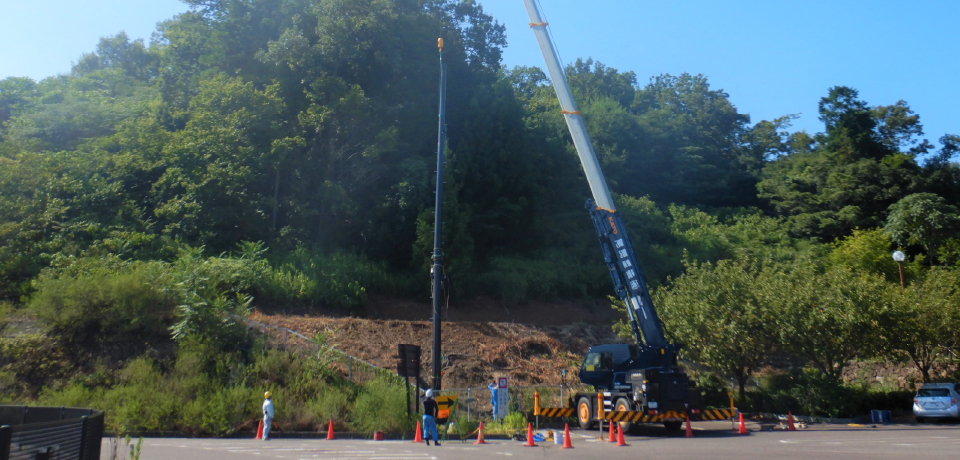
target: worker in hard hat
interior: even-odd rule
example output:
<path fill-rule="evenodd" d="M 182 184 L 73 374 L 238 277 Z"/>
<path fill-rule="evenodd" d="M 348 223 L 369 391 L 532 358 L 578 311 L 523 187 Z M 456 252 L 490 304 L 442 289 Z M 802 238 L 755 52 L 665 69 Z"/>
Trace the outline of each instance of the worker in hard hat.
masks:
<path fill-rule="evenodd" d="M 491 393 L 492 416 L 495 421 L 498 420 L 498 397 L 497 393 L 498 389 L 498 383 L 496 379 L 491 383 L 487 385 Z"/>
<path fill-rule="evenodd" d="M 272 420 L 275 414 L 274 407 L 271 398 L 272 394 L 269 390 L 264 393 L 265 399 L 262 406 L 263 418 L 263 429 L 262 438 L 265 442 L 269 440 L 269 433 L 271 426 Z"/>
<path fill-rule="evenodd" d="M 423 413 L 422 420 L 423 438 L 428 446 L 431 443 L 428 436 L 432 433 L 433 440 L 436 446 L 440 446 L 438 439 L 438 433 L 436 424 L 436 420 L 438 416 L 439 410 L 438 406 L 433 396 L 434 394 L 432 389 L 428 389 L 425 394 L 425 398 L 423 401 Z"/>

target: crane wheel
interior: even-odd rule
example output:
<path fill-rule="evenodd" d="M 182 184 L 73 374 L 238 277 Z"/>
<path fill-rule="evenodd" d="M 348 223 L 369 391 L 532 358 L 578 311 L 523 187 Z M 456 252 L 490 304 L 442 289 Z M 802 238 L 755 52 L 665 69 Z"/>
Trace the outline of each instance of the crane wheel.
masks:
<path fill-rule="evenodd" d="M 626 398 L 621 397 L 616 400 L 613 411 L 629 411 L 633 410 L 632 405 Z M 634 424 L 630 422 L 618 422 L 623 433 L 628 433 L 631 429 Z"/>
<path fill-rule="evenodd" d="M 577 404 L 577 416 L 580 428 L 582 429 L 588 429 L 591 427 L 592 411 L 590 402 L 587 397 L 581 397 Z"/>

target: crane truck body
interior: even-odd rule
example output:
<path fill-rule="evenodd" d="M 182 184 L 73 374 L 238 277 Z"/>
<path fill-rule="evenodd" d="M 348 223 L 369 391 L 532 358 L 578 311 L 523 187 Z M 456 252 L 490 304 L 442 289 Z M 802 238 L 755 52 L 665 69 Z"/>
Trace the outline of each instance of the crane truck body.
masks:
<path fill-rule="evenodd" d="M 586 204 L 600 241 L 604 259 L 611 276 L 616 293 L 626 304 L 635 344 L 608 344 L 591 346 L 587 351 L 579 372 L 580 381 L 595 388 L 598 393 L 578 393 L 572 398 L 579 423 L 585 428 L 600 420 L 606 412 L 630 413 L 632 417 L 619 419 L 624 426 L 637 421 L 663 422 L 668 429 L 679 429 L 685 416 L 695 420 L 699 412 L 688 376 L 677 364 L 679 345 L 667 342 L 662 324 L 656 312 L 625 227 L 616 209 L 582 118 L 577 110 L 556 51 L 540 12 L 533 0 L 523 0 L 533 30 L 542 53 L 565 119 L 593 196 Z"/>

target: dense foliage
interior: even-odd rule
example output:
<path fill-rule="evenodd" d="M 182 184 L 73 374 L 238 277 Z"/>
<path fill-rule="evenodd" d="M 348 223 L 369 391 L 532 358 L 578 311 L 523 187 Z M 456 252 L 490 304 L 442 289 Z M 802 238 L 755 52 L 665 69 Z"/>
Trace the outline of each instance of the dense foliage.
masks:
<path fill-rule="evenodd" d="M 86 356 L 36 353 L 22 344 L 7 344 L 4 376 L 17 376 L 32 355 L 49 369 L 6 386 L 28 394 L 43 385 L 66 385 L 61 360 L 92 366 L 119 343 L 132 342 L 114 357 L 128 359 L 176 338 L 236 354 L 239 331 L 228 318 L 256 307 L 356 308 L 372 293 L 422 297 L 428 294 L 426 272 L 432 248 L 438 61 L 436 37 L 444 38 L 443 60 L 449 71 L 444 216 L 444 262 L 454 297 L 491 295 L 513 305 L 532 298 L 603 297 L 610 289 L 583 203 L 589 193 L 548 78 L 538 67 L 501 68 L 506 29 L 470 0 L 185 0 L 191 10 L 161 23 L 151 44 L 120 34 L 102 39 L 93 52 L 81 56 L 70 73 L 44 79 L 8 78 L 0 81 L 0 299 L 35 312 L 54 335 Z M 634 73 L 579 59 L 565 69 L 648 279 L 659 292 L 668 329 L 687 343 L 688 356 L 744 383 L 779 352 L 836 382 L 847 359 L 904 356 L 928 378 L 931 364 L 958 351 L 956 333 L 946 325 L 958 318 L 955 280 L 960 259 L 960 168 L 954 161 L 960 137 L 944 133 L 937 147 L 925 139 L 920 119 L 904 100 L 872 107 L 852 87 L 830 87 L 819 103 L 823 133 L 789 132 L 791 115 L 753 122 L 702 75 L 658 75 L 641 85 Z M 146 361 L 127 364 L 125 381 L 179 388 Z M 904 286 L 889 254 L 894 248 L 908 252 Z M 223 433 L 221 419 L 197 432 Z M 203 391 L 237 392 L 228 385 Z"/>

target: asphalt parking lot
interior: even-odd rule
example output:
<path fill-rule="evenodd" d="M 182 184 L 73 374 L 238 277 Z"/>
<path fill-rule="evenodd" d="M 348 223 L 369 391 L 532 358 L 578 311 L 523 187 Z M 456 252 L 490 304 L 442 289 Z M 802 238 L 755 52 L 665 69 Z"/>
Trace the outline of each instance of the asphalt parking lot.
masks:
<path fill-rule="evenodd" d="M 760 425 L 748 424 L 749 435 L 737 435 L 730 430 L 730 422 L 694 422 L 694 438 L 686 438 L 683 433 L 669 433 L 657 426 L 645 427 L 639 435 L 626 435 L 627 446 L 620 447 L 601 438 L 598 431 L 571 430 L 572 449 L 563 449 L 552 441 L 538 442 L 536 447 L 526 447 L 523 442 L 506 440 L 488 440 L 488 444 L 476 445 L 473 441 L 448 441 L 437 447 L 397 440 L 377 441 L 358 439 L 297 439 L 277 438 L 267 442 L 249 439 L 144 438 L 141 458 L 148 460 L 307 459 L 311 460 L 358 459 L 391 460 L 425 459 L 488 460 L 492 458 L 569 458 L 602 460 L 647 458 L 812 459 L 834 458 L 855 459 L 955 458 L 960 454 L 960 425 L 951 423 L 870 425 L 833 425 L 815 424 L 797 431 L 760 431 Z M 104 439 L 102 459 L 111 459 L 112 440 Z"/>

